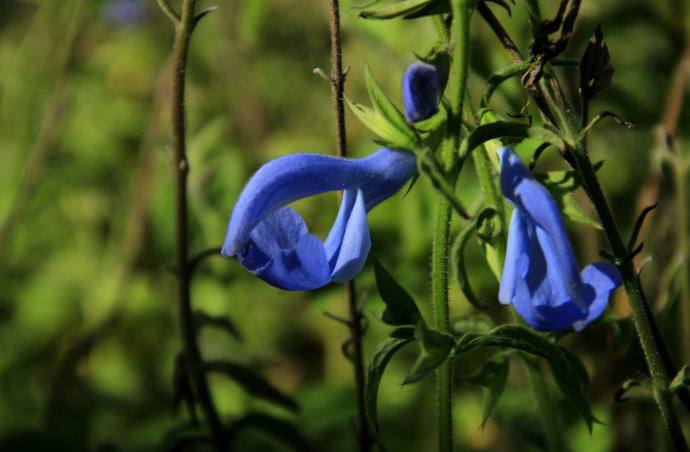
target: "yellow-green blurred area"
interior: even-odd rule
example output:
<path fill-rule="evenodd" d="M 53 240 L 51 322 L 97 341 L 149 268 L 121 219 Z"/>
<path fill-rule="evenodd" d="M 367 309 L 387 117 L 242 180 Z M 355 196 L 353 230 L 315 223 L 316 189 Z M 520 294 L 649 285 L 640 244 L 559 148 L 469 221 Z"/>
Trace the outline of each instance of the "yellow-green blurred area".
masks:
<path fill-rule="evenodd" d="M 152 0 L 0 0 L 0 450 L 104 451 L 205 450 L 171 446 L 191 421 L 183 406 L 173 413 L 173 371 L 175 358 L 182 348 L 177 316 L 176 283 L 173 272 L 174 236 L 169 107 L 172 24 Z M 335 126 L 330 84 L 314 72 L 315 67 L 330 73 L 329 6 L 327 0 L 199 0 L 198 9 L 219 6 L 199 23 L 191 42 L 186 83 L 191 253 L 221 246 L 230 212 L 246 180 L 264 161 L 295 152 L 335 153 Z M 642 207 L 660 202 L 640 236 L 647 243 L 640 258 L 655 256 L 642 278 L 677 362 L 690 362 L 683 334 L 678 271 L 687 271 L 687 263 L 673 266 L 686 231 L 678 230 L 679 216 L 688 213 L 676 190 L 679 173 L 670 152 L 688 157 L 688 108 L 669 121 L 669 102 L 688 100 L 688 83 L 673 91 L 674 71 L 682 57 L 688 14 L 685 1 L 584 0 L 566 56 L 579 59 L 597 24 L 601 24 L 616 72 L 611 87 L 592 101 L 591 113 L 610 110 L 638 126 L 630 131 L 606 120 L 590 134 L 592 160 L 606 160 L 598 175 L 626 237 Z M 204 329 L 199 336 L 203 357 L 244 363 L 296 400 L 301 410 L 296 414 L 247 395 L 234 381 L 219 375 L 210 376 L 212 395 L 225 422 L 252 412 L 263 412 L 293 422 L 316 451 L 354 451 L 355 396 L 351 365 L 341 352 L 348 328 L 324 315 L 347 316 L 345 288 L 337 283 L 311 292 L 287 292 L 272 288 L 247 272 L 236 260 L 214 255 L 202 261 L 193 277 L 192 306 L 211 315 L 229 317 L 240 332 L 241 342 L 219 329 Z M 598 323 L 563 342 L 584 361 L 591 378 L 590 398 L 598 423 L 590 434 L 574 406 L 563 399 L 555 385 L 550 386 L 571 451 L 662 450 L 667 446 L 662 425 L 649 394 L 634 391 L 628 404 L 615 404 L 613 394 L 628 377 L 646 368 L 629 323 Z M 365 21 L 347 0 L 341 4 L 344 64 L 348 66 L 346 97 L 369 104 L 364 82 L 365 64 L 393 101 L 401 107 L 400 80 L 406 66 L 435 43 L 432 20 Z M 431 320 L 429 259 L 436 196 L 430 183 L 422 177 L 406 196 L 401 192 L 369 214 L 373 254 L 413 296 L 427 319 Z M 547 446 L 524 366 L 513 358 L 507 388 L 485 428 L 481 429 L 482 389 L 458 383 L 454 403 L 457 450 L 535 451 Z M 400 386 L 419 350 L 413 343 L 392 359 L 378 391 L 382 442 L 388 451 L 425 451 L 436 449 L 433 375 L 416 385 Z M 477 13 L 472 19 L 471 103 L 477 107 L 486 78 L 512 61 Z M 365 358 L 391 330 L 375 316 L 383 310 L 370 261 L 356 281 L 357 296 L 366 302 Z M 467 251 L 469 277 L 497 323 L 509 321 L 510 312 L 496 302 L 498 284 L 475 242 Z M 330 193 L 295 204 L 313 232 L 324 239 L 337 213 L 337 194 Z M 522 0 L 518 0 L 510 16 L 496 4 L 490 6 L 525 55 L 529 55 L 530 27 Z M 568 224 L 581 266 L 595 260 L 605 241 L 600 231 L 585 225 Z M 375 137 L 347 111 L 348 154 L 359 158 L 376 150 Z M 527 98 L 516 78 L 500 86 L 491 105 L 502 114 L 518 114 Z M 235 439 L 236 451 L 290 450 L 267 434 L 248 429 Z M 458 193 L 473 212 L 484 199 L 469 162 L 458 183 Z M 472 373 L 494 350 L 482 350 L 457 360 L 457 375 Z M 451 278 L 452 315 L 476 315 Z M 544 154 L 538 168 L 566 168 L 554 150 Z M 560 72 L 576 100 L 577 68 Z M 611 311 L 627 317 L 625 296 L 617 293 Z M 676 123 L 670 151 L 661 126 Z M 558 2 L 541 1 L 544 17 L 554 15 Z M 595 217 L 583 193 L 577 193 L 581 207 Z"/>

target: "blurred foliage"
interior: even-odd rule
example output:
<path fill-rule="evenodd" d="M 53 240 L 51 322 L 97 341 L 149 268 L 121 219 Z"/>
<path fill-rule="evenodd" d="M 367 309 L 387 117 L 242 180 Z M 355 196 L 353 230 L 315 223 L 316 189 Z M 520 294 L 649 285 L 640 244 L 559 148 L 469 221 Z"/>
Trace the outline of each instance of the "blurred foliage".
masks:
<path fill-rule="evenodd" d="M 153 0 L 1 0 L 0 5 L 0 387 L 0 450 L 131 451 L 169 450 L 190 422 L 183 409 L 173 414 L 173 367 L 180 344 L 176 317 L 175 280 L 168 267 L 173 255 L 172 191 L 169 164 L 168 57 L 172 42 L 172 25 Z M 330 85 L 313 73 L 313 68 L 330 69 L 328 2 L 297 0 L 217 1 L 219 9 L 203 20 L 192 38 L 187 85 L 192 247 L 196 253 L 220 245 L 233 204 L 248 177 L 266 160 L 297 151 L 335 152 Z M 585 1 L 567 53 L 578 59 L 597 25 L 601 24 L 616 72 L 611 86 L 593 101 L 590 111 L 612 110 L 638 126 L 631 131 L 608 122 L 591 133 L 590 146 L 594 160 L 606 160 L 599 173 L 622 228 L 629 232 L 640 209 L 658 200 L 660 205 L 639 238 L 647 243 L 643 256 L 656 256 L 643 278 L 661 316 L 674 353 L 688 363 L 688 348 L 679 347 L 677 284 L 664 277 L 673 254 L 667 239 L 688 233 L 675 228 L 674 180 L 658 139 L 674 71 L 687 40 L 688 7 L 683 0 L 654 1 Z M 348 331 L 322 314 L 345 315 L 344 288 L 335 284 L 313 292 L 285 293 L 258 281 L 234 260 L 211 257 L 200 265 L 191 288 L 195 308 L 232 318 L 243 340 L 238 341 L 219 330 L 205 330 L 200 338 L 204 357 L 246 363 L 300 404 L 297 415 L 248 396 L 232 381 L 216 375 L 210 380 L 216 403 L 226 420 L 261 410 L 294 422 L 315 450 L 348 451 L 354 448 L 351 420 L 355 413 L 351 366 L 339 351 Z M 615 330 L 602 323 L 564 341 L 585 363 L 592 379 L 590 395 L 598 423 L 591 436 L 575 409 L 563 400 L 564 428 L 573 450 L 663 450 L 663 432 L 650 398 L 641 393 L 625 404 L 613 403 L 615 389 L 645 364 L 628 324 L 621 322 Z M 385 92 L 400 106 L 400 79 L 407 64 L 434 44 L 432 21 L 364 21 L 343 2 L 344 63 L 350 66 L 345 92 L 352 101 L 365 102 L 364 67 L 368 65 Z M 407 196 L 398 195 L 370 213 L 372 252 L 415 298 L 428 319 L 429 247 L 435 195 L 428 181 L 421 179 Z M 532 451 L 545 448 L 535 404 L 522 367 L 516 364 L 492 416 L 480 430 L 483 408 L 480 389 L 457 382 L 455 425 L 460 450 Z M 379 419 L 387 450 L 430 450 L 434 447 L 433 378 L 411 386 L 399 386 L 418 353 L 410 346 L 390 361 L 379 390 Z M 472 26 L 471 99 L 477 105 L 486 78 L 511 61 L 485 24 L 475 15 Z M 496 301 L 497 285 L 478 244 L 470 244 L 465 252 L 473 288 L 489 306 L 488 315 L 502 322 L 510 316 Z M 391 331 L 373 313 L 383 311 L 370 261 L 356 283 L 367 304 L 366 353 Z M 296 203 L 313 232 L 324 237 L 337 211 L 336 193 Z M 510 17 L 499 7 L 496 14 L 524 53 L 529 45 L 529 22 L 519 1 Z M 376 149 L 371 133 L 347 112 L 349 149 L 352 156 L 364 156 Z M 492 99 L 495 108 L 517 114 L 525 98 L 516 79 L 503 84 Z M 574 239 L 582 262 L 593 260 L 602 239 L 597 229 L 579 225 Z M 259 430 L 246 429 L 236 440 L 238 450 L 283 450 L 281 444 Z M 487 357 L 479 349 L 458 360 L 457 373 L 470 376 Z M 458 194 L 468 206 L 477 205 L 479 190 L 466 170 Z M 682 110 L 674 143 L 688 155 L 689 110 Z M 472 307 L 454 286 L 451 295 L 455 313 L 472 313 Z M 611 312 L 626 317 L 625 296 L 618 295 Z M 545 155 L 539 163 L 542 168 L 558 165 L 556 155 Z M 543 1 L 544 16 L 552 15 L 556 2 Z M 673 96 L 688 97 L 688 84 Z M 205 450 L 197 445 L 173 450 Z M 214 4 L 199 0 L 201 9 Z"/>

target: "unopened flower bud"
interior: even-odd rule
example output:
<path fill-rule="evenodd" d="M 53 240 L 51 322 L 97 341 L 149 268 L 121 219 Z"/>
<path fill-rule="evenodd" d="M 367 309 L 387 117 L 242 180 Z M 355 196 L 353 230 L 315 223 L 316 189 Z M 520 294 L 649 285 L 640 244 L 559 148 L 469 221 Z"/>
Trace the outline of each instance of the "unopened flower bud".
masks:
<path fill-rule="evenodd" d="M 600 26 L 598 26 L 594 34 L 590 40 L 584 55 L 580 63 L 580 90 L 581 96 L 585 99 L 591 99 L 597 93 L 607 88 L 611 82 L 613 73 L 615 69 L 609 64 L 609 52 L 604 40 Z"/>
<path fill-rule="evenodd" d="M 406 116 L 408 122 L 412 123 L 424 120 L 429 118 L 438 112 L 438 94 L 439 84 L 436 66 L 427 63 L 419 62 L 415 62 L 408 67 L 403 76 L 402 85 L 403 98 Z"/>

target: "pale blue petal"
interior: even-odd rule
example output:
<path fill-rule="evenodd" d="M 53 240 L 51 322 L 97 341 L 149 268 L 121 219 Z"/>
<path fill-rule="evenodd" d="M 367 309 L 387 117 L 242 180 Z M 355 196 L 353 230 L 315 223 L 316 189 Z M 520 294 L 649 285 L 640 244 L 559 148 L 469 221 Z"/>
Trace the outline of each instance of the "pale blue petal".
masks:
<path fill-rule="evenodd" d="M 518 210 L 514 210 L 510 222 L 505 260 L 499 290 L 499 301 L 505 305 L 512 303 L 514 297 L 516 292 L 517 280 L 524 279 L 529 268 L 528 250 L 529 246 L 529 240 L 527 234 L 527 228 Z M 524 256 L 523 260 L 520 259 Z"/>
<path fill-rule="evenodd" d="M 349 215 L 335 265 L 331 268 L 333 281 L 339 283 L 347 282 L 360 272 L 363 267 L 371 245 L 363 195 L 361 190 L 356 190 L 356 199 Z"/>

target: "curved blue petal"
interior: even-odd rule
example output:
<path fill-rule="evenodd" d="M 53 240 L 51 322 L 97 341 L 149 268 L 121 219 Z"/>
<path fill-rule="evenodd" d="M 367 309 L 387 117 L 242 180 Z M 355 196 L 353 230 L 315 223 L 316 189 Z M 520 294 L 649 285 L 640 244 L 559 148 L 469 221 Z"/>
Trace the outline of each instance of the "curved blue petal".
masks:
<path fill-rule="evenodd" d="M 594 263 L 585 268 L 582 272 L 582 279 L 584 283 L 590 290 L 593 294 L 593 300 L 591 303 L 588 316 L 583 320 L 574 323 L 574 329 L 581 332 L 587 325 L 600 317 L 608 304 L 610 293 L 622 284 L 622 278 L 618 270 L 614 265 L 606 263 Z"/>
<path fill-rule="evenodd" d="M 416 62 L 409 65 L 403 76 L 402 83 L 402 90 L 406 116 L 408 122 L 412 123 L 424 120 L 429 118 L 438 112 L 438 96 L 439 84 L 436 67 L 430 64 L 421 62 Z"/>
<path fill-rule="evenodd" d="M 239 259 L 243 266 L 260 278 L 273 286 L 287 290 L 309 290 L 323 286 L 331 280 L 331 274 L 328 264 L 323 244 L 318 237 L 308 233 L 307 227 L 299 214 L 289 207 L 283 207 L 267 217 L 252 230 L 249 240 Z"/>
<path fill-rule="evenodd" d="M 416 169 L 416 158 L 413 153 L 384 148 L 364 159 L 348 160 L 328 156 L 311 154 L 294 154 L 278 158 L 263 165 L 249 181 L 240 195 L 232 213 L 221 254 L 227 257 L 238 254 L 245 247 L 251 232 L 263 219 L 278 209 L 300 199 L 325 192 L 359 187 L 364 195 L 366 212 L 370 210 L 377 204 L 399 190 L 414 173 Z"/>
<path fill-rule="evenodd" d="M 332 274 L 332 281 L 340 283 L 347 282 L 360 272 L 363 267 L 371 246 L 363 193 L 359 190 L 349 190 L 344 193 L 343 203 L 344 205 L 347 197 L 349 206 L 346 223 L 342 231 L 337 252 L 329 262 Z M 330 233 L 327 242 L 331 238 Z M 328 256 L 328 245 L 326 247 Z M 354 201 L 349 200 L 354 197 Z"/>

